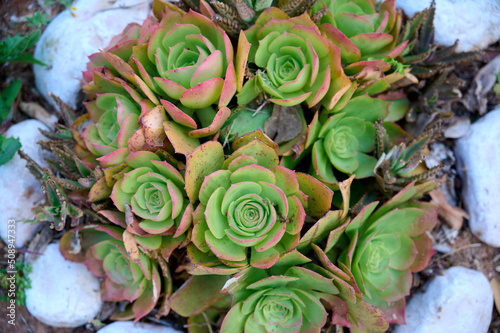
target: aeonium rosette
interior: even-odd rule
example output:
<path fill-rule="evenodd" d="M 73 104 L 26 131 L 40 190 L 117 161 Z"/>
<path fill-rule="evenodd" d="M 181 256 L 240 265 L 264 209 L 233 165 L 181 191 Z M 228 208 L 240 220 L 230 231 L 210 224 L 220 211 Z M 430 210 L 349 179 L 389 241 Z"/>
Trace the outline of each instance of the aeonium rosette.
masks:
<path fill-rule="evenodd" d="M 172 287 L 168 272 L 159 269 L 157 261 L 149 256 L 142 249 L 138 249 L 134 254 L 130 253 L 123 241 L 126 231 L 116 226 L 110 225 L 87 224 L 70 230 L 61 238 L 59 246 L 62 255 L 68 260 L 85 264 L 90 271 L 96 276 L 102 278 L 101 296 L 104 301 L 118 302 L 129 301 L 122 312 L 116 315 L 122 320 L 133 319 L 138 320 L 145 316 L 155 308 L 163 292 L 165 297 L 169 297 Z M 74 246 L 74 240 L 78 238 L 78 247 Z M 165 264 L 165 269 L 169 270 Z"/>
<path fill-rule="evenodd" d="M 94 123 L 88 125 L 82 136 L 89 151 L 98 157 L 98 161 L 105 166 L 117 165 L 123 162 L 128 153 L 128 141 L 133 134 L 139 127 L 139 118 L 141 113 L 140 106 L 131 99 L 122 94 L 112 93 L 99 94 L 94 101 L 85 103 L 86 107 L 91 119 Z"/>
<path fill-rule="evenodd" d="M 300 16 L 291 18 L 279 9 L 275 8 L 268 8 L 259 17 L 254 26 L 240 34 L 237 56 L 237 77 L 240 90 L 238 94 L 238 104 L 247 104 L 262 92 L 270 94 L 270 101 L 276 104 L 287 106 L 297 105 L 305 101 L 311 107 L 321 102 L 330 110 L 351 84 L 342 69 L 340 61 L 340 50 L 329 40 L 323 36 L 317 26 L 305 12 Z M 251 64 L 249 68 L 253 76 L 241 89 L 247 63 L 254 64 L 259 68 L 253 73 Z"/>
<path fill-rule="evenodd" d="M 346 326 L 354 332 L 368 331 L 373 332 L 381 332 L 386 330 L 388 326 L 380 311 L 363 301 L 352 277 L 346 274 L 332 264 L 327 264 L 324 268 L 312 263 L 312 260 L 296 251 L 292 251 L 281 258 L 273 267 L 266 269 L 247 268 L 236 274 L 227 281 L 222 291 L 233 295 L 233 306 L 224 319 L 220 332 L 319 332 L 326 323 L 327 315 L 331 315 L 328 324 Z M 320 262 L 328 262 L 328 258 L 319 248 L 315 247 Z"/>
<path fill-rule="evenodd" d="M 385 58 L 393 59 L 400 55 L 406 48 L 408 41 L 404 41 L 399 34 L 401 29 L 401 16 L 396 11 L 394 0 L 385 0 L 378 7 L 375 1 L 367 0 L 346 1 L 342 0 L 322 0 L 315 3 L 310 13 L 314 14 L 325 11 L 319 20 L 318 25 L 325 36 L 335 44 L 340 50 L 341 59 L 344 71 L 352 80 L 357 82 L 356 88 L 371 95 L 380 93 L 389 88 L 390 84 L 399 80 L 409 73 L 409 69 L 404 73 L 393 73 L 387 76 L 383 74 L 391 69 L 391 65 L 385 61 Z"/>
<path fill-rule="evenodd" d="M 326 183 L 337 184 L 337 179 L 334 174 L 334 170 L 349 174 L 353 174 L 358 178 L 363 178 L 374 176 L 373 170 L 377 161 L 370 153 L 375 149 L 375 122 L 386 118 L 389 113 L 389 104 L 381 100 L 364 95 L 352 99 L 341 109 L 339 113 L 333 114 L 324 113 L 320 116 L 316 114 L 309 127 L 309 133 L 305 148 L 312 147 L 312 159 L 313 175 Z"/>
<path fill-rule="evenodd" d="M 233 61 L 233 48 L 230 40 L 226 33 L 206 17 L 191 10 L 183 15 L 168 9 L 159 25 L 153 29 L 147 48 L 148 64 L 143 64 L 145 72 L 143 77 L 147 80 L 152 78 L 159 88 L 161 92 L 173 100 L 178 100 L 186 107 L 197 109 L 204 108 L 218 102 L 219 108 L 227 105 L 235 93 L 236 85 Z M 157 71 L 148 70 L 146 66 L 154 66 Z"/>
<path fill-rule="evenodd" d="M 206 17 L 193 11 L 187 13 L 168 5 L 161 11 L 155 10 L 155 15 L 159 22 L 152 18 L 147 18 L 142 27 L 128 26 L 121 37 L 113 40 L 116 45 L 98 53 L 91 55 L 91 69 L 85 76 L 91 82 L 83 89 L 89 93 L 101 92 L 108 86 L 118 86 L 128 80 L 132 85 L 125 89 L 135 88 L 157 106 L 162 98 L 166 98 L 173 102 L 178 101 L 187 108 L 200 109 L 207 107 L 217 102 L 219 108 L 227 105 L 235 92 L 236 86 L 233 61 L 233 47 L 226 33 Z M 103 66 L 105 75 L 102 74 Z"/>
<path fill-rule="evenodd" d="M 148 314 L 155 306 L 159 299 L 161 288 L 161 277 L 157 267 L 157 263 L 143 253 L 140 253 L 137 263 L 131 260 L 122 242 L 117 240 L 104 240 L 91 247 L 87 252 L 85 264 L 93 274 L 104 279 L 102 293 L 104 301 L 122 301 L 126 300 L 132 303 L 132 317 L 138 320 Z"/>
<path fill-rule="evenodd" d="M 102 210 L 98 212 L 114 223 L 124 228 L 134 236 L 135 242 L 149 250 L 159 250 L 163 258 L 168 258 L 172 251 L 186 241 L 186 232 L 191 225 L 193 208 L 187 199 L 184 187 L 184 179 L 178 170 L 155 153 L 143 151 L 141 152 L 131 152 L 126 159 L 121 171 L 117 170 L 113 177 L 116 181 L 113 186 L 110 197 L 118 211 L 110 210 Z"/>
<path fill-rule="evenodd" d="M 320 299 L 328 298 L 340 292 L 330 278 L 326 278 L 311 270 L 300 267 L 291 267 L 282 274 L 278 275 L 270 275 L 268 271 L 251 268 L 238 274 L 233 279 L 237 282 L 228 283 L 222 291 L 227 291 L 234 295 L 233 306 L 225 317 L 221 327 L 221 333 L 266 332 L 320 332 L 322 327 L 326 324 L 328 313 Z"/>
<path fill-rule="evenodd" d="M 330 259 L 337 258 L 337 262 L 345 270 L 351 272 L 362 294 L 365 301 L 381 310 L 389 323 L 404 323 L 405 296 L 409 294 L 412 283 L 412 273 L 421 271 L 427 266 L 433 253 L 432 241 L 426 233 L 432 229 L 437 223 L 437 212 L 435 206 L 428 203 L 412 201 L 432 189 L 437 184 L 429 183 L 418 185 L 412 183 L 376 210 L 378 202 L 372 203 L 363 207 L 359 214 L 351 220 L 340 220 L 336 228 L 330 232 L 325 250 Z"/>
<path fill-rule="evenodd" d="M 248 143 L 239 147 L 228 159 L 224 160 L 222 146 L 216 142 L 207 142 L 187 157 L 186 185 L 191 201 L 199 199 L 200 203 L 193 215 L 194 223 L 191 240 L 192 244 L 188 245 L 188 252 L 195 266 L 192 274 L 230 274 L 250 265 L 261 268 L 268 268 L 278 261 L 280 256 L 294 249 L 299 240 L 306 213 L 318 217 L 324 215 L 331 205 L 332 192 L 318 181 L 307 175 L 298 173 L 278 165 L 277 147 L 271 148 L 255 138 Z"/>
<path fill-rule="evenodd" d="M 400 54 L 406 46 L 408 42 L 404 42 L 398 45 L 398 40 L 401 17 L 396 11 L 395 0 L 387 0 L 383 1 L 378 10 L 374 1 L 368 0 L 344 1 L 346 0 L 320 0 L 313 7 L 312 12 L 316 13 L 324 8 L 328 9 L 318 22 L 322 29 L 341 50 L 341 55 L 343 64 L 351 64 L 360 61 L 365 61 L 369 58 L 382 59 L 390 53 L 393 58 Z"/>

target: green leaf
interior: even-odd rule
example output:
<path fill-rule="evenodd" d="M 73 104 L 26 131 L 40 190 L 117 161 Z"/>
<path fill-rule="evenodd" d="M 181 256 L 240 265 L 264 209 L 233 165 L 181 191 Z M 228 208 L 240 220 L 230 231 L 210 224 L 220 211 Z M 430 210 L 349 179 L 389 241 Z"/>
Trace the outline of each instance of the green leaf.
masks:
<path fill-rule="evenodd" d="M 21 143 L 19 139 L 10 137 L 11 138 L 6 138 L 6 137 L 0 134 L 0 165 L 2 165 L 6 163 L 11 160 L 17 151 L 22 147 Z"/>
<path fill-rule="evenodd" d="M 394 71 L 399 73 L 403 75 L 405 75 L 405 71 L 404 68 L 410 67 L 410 65 L 406 65 L 401 63 L 395 59 L 391 58 L 385 58 L 384 61 L 385 62 L 393 67 L 394 67 Z"/>
<path fill-rule="evenodd" d="M 228 296 L 225 294 L 220 292 L 229 278 L 229 276 L 211 275 L 207 275 L 203 276 L 192 276 L 173 294 L 169 300 L 171 308 L 177 313 L 186 317 L 199 314 L 206 309 L 219 300 Z"/>
<path fill-rule="evenodd" d="M 19 56 L 19 55 L 35 45 L 41 35 L 41 30 L 36 30 L 28 35 L 22 36 L 18 35 L 14 36 L 9 36 L 4 40 L 0 42 L 0 63 L 11 61 Z"/>
<path fill-rule="evenodd" d="M 38 11 L 37 10 L 31 17 L 27 17 L 28 25 L 29 26 L 35 26 L 39 28 L 43 26 L 48 24 L 51 20 L 51 19 L 47 13 L 42 13 Z"/>
<path fill-rule="evenodd" d="M 6 119 L 10 112 L 12 104 L 18 95 L 22 85 L 20 80 L 15 80 L 6 88 L 1 92 L 0 97 L 0 122 Z"/>
<path fill-rule="evenodd" d="M 22 85 L 20 80 L 15 80 L 6 88 L 2 91 L 1 95 L 1 99 L 10 107 L 17 96 L 20 90 Z"/>
<path fill-rule="evenodd" d="M 32 55 L 28 53 L 25 53 L 21 55 L 12 59 L 10 59 L 10 61 L 15 62 L 25 62 L 35 64 L 42 66 L 48 66 L 48 65 L 38 60 Z"/>

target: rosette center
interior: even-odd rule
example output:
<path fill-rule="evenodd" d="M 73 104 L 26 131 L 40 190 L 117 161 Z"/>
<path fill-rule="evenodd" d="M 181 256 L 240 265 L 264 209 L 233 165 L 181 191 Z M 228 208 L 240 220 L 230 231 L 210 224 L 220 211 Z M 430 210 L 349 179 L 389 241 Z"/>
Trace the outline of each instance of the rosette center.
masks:
<path fill-rule="evenodd" d="M 388 267 L 390 259 L 390 255 L 388 251 L 383 246 L 377 245 L 379 246 L 371 246 L 369 250 L 369 254 L 367 264 L 367 268 L 374 273 L 379 273 L 383 271 Z"/>
<path fill-rule="evenodd" d="M 262 198 L 255 194 L 250 194 L 241 197 L 232 203 L 229 212 L 229 220 L 231 229 L 238 233 L 246 236 L 251 235 L 260 235 L 265 230 L 272 226 L 274 221 L 270 220 L 270 209 L 273 209 L 268 200 Z"/>

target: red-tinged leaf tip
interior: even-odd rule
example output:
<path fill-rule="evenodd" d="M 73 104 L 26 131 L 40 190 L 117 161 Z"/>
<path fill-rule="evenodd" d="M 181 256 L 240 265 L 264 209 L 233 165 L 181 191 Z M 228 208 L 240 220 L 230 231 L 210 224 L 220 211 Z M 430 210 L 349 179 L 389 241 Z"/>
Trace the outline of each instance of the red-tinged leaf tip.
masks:
<path fill-rule="evenodd" d="M 208 136 L 216 134 L 229 117 L 231 113 L 230 109 L 226 107 L 222 107 L 217 113 L 214 118 L 213 122 L 207 127 L 201 129 L 190 131 L 189 134 L 190 137 L 199 138 Z"/>
<path fill-rule="evenodd" d="M 180 100 L 182 104 L 188 107 L 198 109 L 204 108 L 209 106 L 215 103 L 220 97 L 224 82 L 224 79 L 217 77 L 203 82 L 189 89 L 183 93 Z"/>
<path fill-rule="evenodd" d="M 222 168 L 222 165 L 224 161 L 224 152 L 221 144 L 215 141 L 210 141 L 203 144 L 191 152 L 187 154 L 186 171 L 185 175 L 186 187 L 185 185 L 186 191 L 192 203 L 194 203 L 198 198 L 199 191 L 205 177 L 206 176 Z"/>

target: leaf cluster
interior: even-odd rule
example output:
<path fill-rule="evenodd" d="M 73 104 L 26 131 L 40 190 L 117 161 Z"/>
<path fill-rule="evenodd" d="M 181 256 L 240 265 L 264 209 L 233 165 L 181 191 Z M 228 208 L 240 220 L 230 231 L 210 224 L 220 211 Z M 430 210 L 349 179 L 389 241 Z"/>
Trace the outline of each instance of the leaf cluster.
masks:
<path fill-rule="evenodd" d="M 16 62 L 26 62 L 40 65 L 45 67 L 44 63 L 36 59 L 30 54 L 26 52 L 37 43 L 41 35 L 41 30 L 36 30 L 27 35 L 23 36 L 18 34 L 14 36 L 9 36 L 5 39 L 0 42 L 0 63 L 15 61 Z"/>

